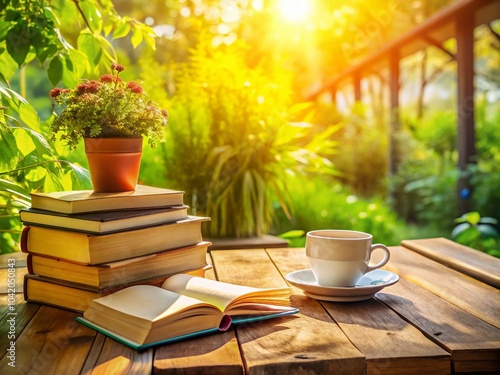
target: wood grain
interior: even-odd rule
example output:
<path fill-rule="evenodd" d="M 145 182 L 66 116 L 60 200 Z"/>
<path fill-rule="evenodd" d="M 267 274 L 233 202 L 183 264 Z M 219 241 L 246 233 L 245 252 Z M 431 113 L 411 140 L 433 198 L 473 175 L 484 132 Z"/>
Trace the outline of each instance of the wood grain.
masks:
<path fill-rule="evenodd" d="M 462 274 L 456 266 L 458 261 L 442 259 L 454 256 L 454 252 L 444 256 L 445 252 L 433 244 L 445 247 L 442 239 L 419 240 L 419 247 L 428 248 L 425 252 L 400 246 L 391 247 L 391 259 L 386 267 L 403 277 L 398 283 L 379 292 L 374 299 L 353 303 L 319 302 L 304 296 L 300 289 L 294 288 L 291 303 L 301 311 L 297 315 L 243 325 L 224 333 L 210 335 L 141 351 L 135 351 L 76 322 L 77 313 L 47 306 L 24 302 L 22 294 L 16 294 L 16 367 L 14 371 L 8 366 L 7 345 L 9 301 L 7 295 L 0 295 L 1 374 L 106 374 L 111 373 L 134 374 L 265 374 L 421 374 L 480 372 L 500 373 L 500 291 L 480 281 L 479 277 Z M 289 272 L 309 267 L 303 249 L 292 248 L 278 249 L 228 250 L 212 251 L 214 269 L 206 273 L 208 278 L 257 287 L 280 287 L 288 285 L 283 277 Z M 436 250 L 444 258 L 434 260 Z M 457 259 L 466 254 L 458 250 Z M 475 265 L 481 268 L 482 259 Z"/>
<path fill-rule="evenodd" d="M 420 286 L 438 296 L 459 307 L 465 311 L 500 329 L 500 290 L 493 287 L 445 266 L 413 251 L 400 246 L 390 248 L 391 254 L 391 258 L 386 268 L 398 274 L 416 285 Z"/>
<path fill-rule="evenodd" d="M 395 374 L 402 373 L 419 375 L 423 373 L 428 374 L 447 374 L 451 371 L 449 354 L 441 348 L 427 339 L 420 331 L 408 323 L 386 306 L 373 299 L 367 301 L 346 303 L 321 302 L 325 309 L 340 327 L 349 340 L 361 351 L 366 358 L 366 374 Z M 297 265 L 301 269 L 308 263 L 303 249 L 284 249 L 278 250 L 268 249 L 271 258 L 283 272 L 291 272 L 290 265 Z"/>
<path fill-rule="evenodd" d="M 376 298 L 388 306 L 409 321 L 429 338 L 451 354 L 455 372 L 470 371 L 496 371 L 500 373 L 500 330 L 481 320 L 450 303 L 438 297 L 430 292 L 410 283 L 402 278 L 398 283 L 377 294 Z"/>
<path fill-rule="evenodd" d="M 353 344 L 366 356 L 367 364 L 367 374 L 396 374 L 401 373 L 418 375 L 423 374 L 449 374 L 451 370 L 451 359 L 449 354 L 437 345 L 428 340 L 420 331 L 400 317 L 386 306 L 372 299 L 367 301 L 348 303 L 334 303 L 324 302 L 323 305 L 340 326 Z"/>
<path fill-rule="evenodd" d="M 317 301 L 312 302 L 302 295 L 292 295 L 292 305 L 300 309 L 300 313 L 296 316 L 287 317 L 237 326 L 237 335 L 245 361 L 247 374 L 302 374 L 311 373 L 326 374 L 330 373 L 343 374 L 363 374 L 365 366 L 363 356 L 349 341 Z M 251 252 L 241 251 L 212 251 L 218 280 L 258 287 L 281 287 L 287 284 L 264 250 L 252 250 Z"/>
<path fill-rule="evenodd" d="M 27 325 L 38 310 L 41 305 L 33 303 L 26 303 L 22 294 L 15 294 L 15 303 L 12 308 L 8 301 L 8 295 L 0 295 L 0 323 L 0 337 L 2 338 L 0 341 L 0 358 L 4 356 L 8 347 L 10 347 L 9 333 L 11 328 L 9 319 L 14 318 L 15 324 L 15 330 L 13 333 L 16 339 L 20 336 Z"/>
<path fill-rule="evenodd" d="M 79 373 L 92 344 L 95 335 L 94 331 L 80 324 L 75 321 L 76 313 L 42 305 L 16 341 L 15 373 L 35 375 L 40 374 L 75 374 Z M 6 356 L 0 362 L 0 374 L 11 374 Z"/>
<path fill-rule="evenodd" d="M 251 250 L 234 250 L 230 251 L 222 250 L 217 250 L 211 251 L 216 276 L 218 280 L 236 284 L 262 288 L 283 287 L 287 287 L 287 283 L 281 276 L 277 269 L 270 260 L 268 255 L 264 249 L 255 249 Z"/>
<path fill-rule="evenodd" d="M 233 330 L 223 333 L 206 336 L 158 347 L 155 354 L 153 372 L 155 374 L 169 375 L 178 374 L 186 375 L 193 374 L 221 375 L 240 374 L 244 374 L 243 362 L 241 358 L 237 341 Z"/>
<path fill-rule="evenodd" d="M 143 351 L 137 351 L 114 340 L 106 337 L 99 333 L 96 342 L 95 342 L 83 367 L 82 375 L 94 375 L 123 374 L 134 375 L 151 374 L 153 361 L 153 349 L 147 349 Z"/>
<path fill-rule="evenodd" d="M 445 238 L 435 238 L 431 239 L 403 240 L 401 245 L 451 268 L 497 288 L 500 288 L 500 259 L 494 257 L 490 255 L 474 249 L 467 247 Z"/>

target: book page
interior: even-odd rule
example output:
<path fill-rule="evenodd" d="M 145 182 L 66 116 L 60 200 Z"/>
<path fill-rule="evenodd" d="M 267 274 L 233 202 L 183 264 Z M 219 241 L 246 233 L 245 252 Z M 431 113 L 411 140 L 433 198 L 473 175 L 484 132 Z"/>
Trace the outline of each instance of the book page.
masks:
<path fill-rule="evenodd" d="M 234 301 L 246 302 L 250 304 L 268 303 L 272 305 L 275 300 L 288 300 L 290 292 L 290 288 L 274 289 L 263 289 L 237 285 L 217 281 L 183 274 L 179 274 L 171 277 L 164 282 L 162 288 L 184 295 L 198 299 L 214 305 L 224 312 L 229 308 Z M 289 302 L 275 303 L 281 305 L 289 304 Z"/>
<path fill-rule="evenodd" d="M 138 285 L 129 287 L 107 296 L 94 300 L 93 302 L 107 307 L 127 315 L 150 321 L 154 321 L 165 317 L 170 316 L 199 305 L 207 305 L 201 301 L 166 290 L 158 287 L 147 285 Z"/>

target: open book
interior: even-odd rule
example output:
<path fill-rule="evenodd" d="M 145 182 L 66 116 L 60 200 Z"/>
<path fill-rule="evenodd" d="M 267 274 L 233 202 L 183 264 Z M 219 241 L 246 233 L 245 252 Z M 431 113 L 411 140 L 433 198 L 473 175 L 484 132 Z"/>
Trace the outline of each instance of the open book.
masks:
<path fill-rule="evenodd" d="M 227 330 L 233 324 L 267 319 L 297 313 L 297 309 L 290 306 L 291 289 L 287 287 L 283 288 L 264 289 L 235 285 L 184 274 L 178 274 L 167 279 L 161 288 L 147 285 L 138 285 L 123 289 L 113 294 L 92 301 L 82 317 L 77 317 L 78 321 L 135 349 L 139 349 L 211 332 Z"/>

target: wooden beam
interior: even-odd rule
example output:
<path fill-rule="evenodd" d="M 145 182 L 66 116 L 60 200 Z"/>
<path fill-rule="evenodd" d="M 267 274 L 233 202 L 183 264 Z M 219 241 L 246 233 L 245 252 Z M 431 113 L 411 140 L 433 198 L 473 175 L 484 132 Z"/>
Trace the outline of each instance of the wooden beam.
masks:
<path fill-rule="evenodd" d="M 435 45 L 434 43 L 441 44 L 447 40 L 454 37 L 454 32 L 453 23 L 458 13 L 473 15 L 472 20 L 474 26 L 478 26 L 482 24 L 487 24 L 500 17 L 500 8 L 498 5 L 498 0 L 459 0 L 443 8 L 418 25 L 417 25 L 408 32 L 397 38 L 384 44 L 356 64 L 352 64 L 339 74 L 326 81 L 320 89 L 315 91 L 308 96 L 308 100 L 313 100 L 323 92 L 328 91 L 331 85 L 336 85 L 340 88 L 340 84 L 351 77 L 356 72 L 360 72 L 363 74 L 366 69 L 380 69 L 385 66 L 386 57 L 393 53 L 393 51 L 399 50 L 400 60 L 426 47 L 430 44 Z M 424 38 L 431 38 L 432 42 L 428 40 L 423 43 Z"/>

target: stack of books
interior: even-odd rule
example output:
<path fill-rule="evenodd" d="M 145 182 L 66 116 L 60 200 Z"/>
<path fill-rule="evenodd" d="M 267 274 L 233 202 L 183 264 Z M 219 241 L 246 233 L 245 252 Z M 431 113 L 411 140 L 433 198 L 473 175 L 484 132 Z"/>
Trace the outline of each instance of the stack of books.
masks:
<path fill-rule="evenodd" d="M 20 216 L 24 226 L 21 241 L 21 250 L 27 254 L 27 274 L 24 281 L 24 300 L 56 306 L 81 312 L 87 309 L 91 301 L 133 285 L 151 285 L 160 286 L 172 275 L 182 273 L 202 277 L 211 266 L 207 263 L 207 250 L 211 242 L 203 241 L 201 225 L 210 218 L 188 215 L 188 208 L 183 202 L 185 192 L 142 185 L 138 185 L 134 192 L 107 193 L 95 193 L 91 190 L 44 193 L 31 193 L 32 203 L 29 209 L 21 211 Z"/>

